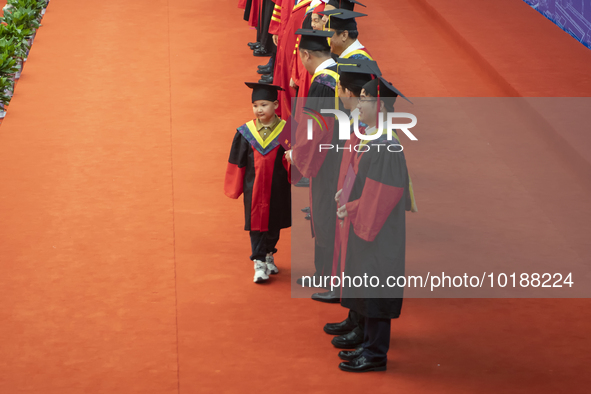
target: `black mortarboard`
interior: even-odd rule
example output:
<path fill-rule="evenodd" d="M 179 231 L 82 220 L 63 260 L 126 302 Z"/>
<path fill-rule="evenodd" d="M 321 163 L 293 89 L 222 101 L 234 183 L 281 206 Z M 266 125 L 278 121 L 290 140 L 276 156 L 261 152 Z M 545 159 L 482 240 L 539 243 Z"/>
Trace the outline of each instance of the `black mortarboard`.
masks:
<path fill-rule="evenodd" d="M 328 42 L 327 38 L 333 36 L 334 32 L 331 31 L 317 30 L 300 29 L 295 32 L 295 34 L 301 34 L 301 39 L 299 44 L 299 48 L 304 49 L 315 51 L 330 51 L 330 46 Z"/>
<path fill-rule="evenodd" d="M 336 60 L 340 68 L 341 67 L 355 67 L 357 73 L 371 74 L 376 76 L 380 76 L 382 75 L 381 71 L 378 66 L 376 61 L 365 59 L 339 58 Z"/>
<path fill-rule="evenodd" d="M 380 75 L 379 77 L 367 83 L 363 87 L 363 89 L 372 96 L 380 98 L 380 97 L 387 98 L 387 97 L 394 98 L 399 96 L 410 102 L 412 105 L 412 102 L 407 98 L 396 88 L 389 82 L 382 77 Z"/>
<path fill-rule="evenodd" d="M 278 98 L 278 91 L 283 89 L 279 86 L 268 84 L 245 82 L 248 87 L 252 89 L 252 102 L 259 101 L 257 100 L 276 101 Z"/>
<path fill-rule="evenodd" d="M 344 9 L 353 11 L 355 4 L 365 7 L 367 7 L 365 5 L 357 1 L 353 0 L 329 0 L 328 5 L 330 5 L 336 8 Z"/>
<path fill-rule="evenodd" d="M 333 9 L 335 10 L 323 11 L 319 12 L 319 14 L 325 15 L 329 18 L 329 22 L 327 24 L 327 28 L 338 30 L 357 30 L 357 26 L 355 18 L 366 16 L 368 15 L 344 9 Z"/>
<path fill-rule="evenodd" d="M 353 59 L 339 58 L 337 61 L 341 84 L 345 87 L 351 86 L 355 86 L 361 89 L 368 82 L 376 77 L 381 76 L 381 72 L 377 66 L 377 62 L 363 59 Z"/>

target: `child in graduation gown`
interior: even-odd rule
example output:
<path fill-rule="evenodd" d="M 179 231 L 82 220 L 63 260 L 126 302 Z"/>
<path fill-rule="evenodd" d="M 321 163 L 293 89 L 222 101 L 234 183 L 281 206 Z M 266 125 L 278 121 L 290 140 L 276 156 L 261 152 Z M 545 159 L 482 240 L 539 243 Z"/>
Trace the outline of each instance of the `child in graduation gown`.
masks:
<path fill-rule="evenodd" d="M 277 274 L 279 270 L 275 264 L 273 255 L 277 252 L 276 245 L 279 239 L 281 229 L 291 227 L 291 208 L 290 167 L 284 156 L 285 151 L 278 138 L 282 131 L 286 122 L 278 117 L 275 112 L 279 105 L 277 99 L 279 86 L 254 83 L 245 83 L 253 89 L 252 100 L 253 112 L 256 118 L 238 128 L 232 144 L 225 179 L 224 189 L 227 196 L 236 199 L 244 193 L 245 221 L 245 229 L 250 235 L 252 253 L 250 258 L 254 263 L 254 283 L 260 283 L 269 279 L 269 274 Z"/>

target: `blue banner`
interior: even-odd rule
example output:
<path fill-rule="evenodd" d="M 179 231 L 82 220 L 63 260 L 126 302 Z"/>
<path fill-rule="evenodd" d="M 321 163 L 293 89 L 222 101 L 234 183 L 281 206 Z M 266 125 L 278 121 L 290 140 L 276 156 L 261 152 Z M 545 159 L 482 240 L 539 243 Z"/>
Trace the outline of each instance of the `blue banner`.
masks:
<path fill-rule="evenodd" d="M 550 20 L 567 32 L 576 39 L 587 47 L 591 49 L 591 0 L 523 0 Z"/>

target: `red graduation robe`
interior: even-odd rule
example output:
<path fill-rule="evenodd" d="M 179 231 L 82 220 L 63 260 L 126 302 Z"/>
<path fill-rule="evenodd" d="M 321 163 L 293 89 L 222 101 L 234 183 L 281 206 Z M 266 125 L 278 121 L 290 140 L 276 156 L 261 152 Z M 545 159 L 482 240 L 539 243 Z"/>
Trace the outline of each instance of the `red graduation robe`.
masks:
<path fill-rule="evenodd" d="M 281 86 L 285 90 L 280 92 L 280 113 L 281 117 L 286 118 L 291 115 L 291 98 L 295 96 L 295 91 L 289 85 L 294 56 L 298 56 L 295 48 L 297 37 L 295 33 L 301 27 L 306 14 L 306 10 L 312 0 L 303 0 L 294 5 L 289 9 L 289 3 L 294 4 L 293 0 L 288 1 L 284 1 L 281 6 L 282 30 L 279 36 L 279 44 L 276 55 L 274 73 L 274 84 Z M 283 23 L 283 20 L 289 12 L 289 18 Z M 271 32 L 275 25 L 272 24 L 269 31 Z"/>
<path fill-rule="evenodd" d="M 293 9 L 294 0 L 272 0 L 275 4 L 269 28 L 268 32 L 273 35 L 278 35 L 280 39 L 281 36 L 289 19 L 290 14 L 289 10 Z M 285 13 L 281 12 L 285 9 L 286 11 Z"/>

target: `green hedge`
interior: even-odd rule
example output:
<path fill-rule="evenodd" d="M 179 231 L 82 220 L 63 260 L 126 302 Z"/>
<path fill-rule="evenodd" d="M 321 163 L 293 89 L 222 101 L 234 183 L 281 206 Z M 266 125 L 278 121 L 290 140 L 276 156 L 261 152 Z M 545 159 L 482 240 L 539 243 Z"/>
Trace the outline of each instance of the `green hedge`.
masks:
<path fill-rule="evenodd" d="M 36 31 L 40 26 L 41 19 L 49 0 L 8 0 L 7 4 L 4 8 L 4 13 L 0 20 L 0 106 L 4 107 L 11 99 L 16 77 L 23 63 L 27 56 Z"/>

